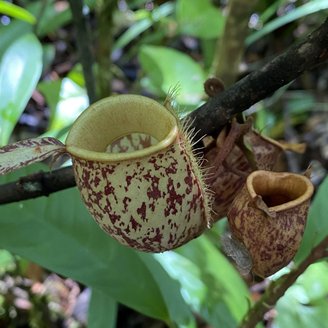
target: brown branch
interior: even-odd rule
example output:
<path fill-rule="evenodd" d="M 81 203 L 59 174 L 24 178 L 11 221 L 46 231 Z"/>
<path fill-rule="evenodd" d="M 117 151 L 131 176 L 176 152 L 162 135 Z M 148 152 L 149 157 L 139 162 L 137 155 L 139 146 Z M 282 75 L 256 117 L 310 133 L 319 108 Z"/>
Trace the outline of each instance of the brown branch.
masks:
<path fill-rule="evenodd" d="M 318 29 L 313 32 L 302 42 L 292 47 L 284 53 L 273 60 L 259 70 L 252 73 L 225 91 L 210 99 L 209 101 L 189 115 L 195 131 L 199 131 L 199 135 L 210 135 L 217 134 L 221 129 L 234 115 L 247 109 L 252 105 L 268 96 L 276 90 L 294 79 L 306 70 L 312 69 L 312 68 L 328 59 L 328 18 Z M 27 199 L 49 194 L 49 193 L 69 188 L 73 186 L 73 172 L 64 179 L 61 179 L 62 170 L 58 170 L 50 173 L 39 173 L 38 179 L 42 174 L 44 177 L 44 181 L 52 181 L 58 179 L 60 182 L 52 192 L 48 187 L 44 191 L 40 190 L 38 194 L 34 192 L 29 193 L 25 190 L 23 194 L 18 182 L 10 185 L 0 186 L 0 204 L 10 203 L 20 200 Z M 28 176 L 29 181 L 33 181 L 36 176 Z M 70 1 L 71 5 L 76 1 Z"/>
<path fill-rule="evenodd" d="M 72 168 L 73 167 L 69 166 L 50 172 L 40 172 L 29 175 L 21 178 L 17 181 L 5 184 L 0 186 L 0 204 L 10 203 L 24 200 L 31 199 L 42 196 L 47 196 L 52 193 L 68 188 L 73 187 L 76 185 Z"/>
<path fill-rule="evenodd" d="M 328 240 L 328 236 L 315 247 L 304 261 L 295 269 L 288 274 L 283 276 L 276 281 L 271 283 L 265 293 L 257 303 L 250 309 L 245 317 L 241 323 L 239 327 L 242 328 L 252 328 L 256 326 L 258 322 L 262 320 L 265 313 L 276 304 L 277 301 L 284 295 L 287 290 L 308 267 L 313 263 L 318 260 L 327 256 Z"/>
<path fill-rule="evenodd" d="M 328 18 L 324 23 L 307 37 L 303 42 L 293 46 L 260 69 L 250 74 L 225 91 L 212 98 L 207 102 L 189 115 L 192 122 L 194 122 L 195 131 L 200 131 L 198 135 L 211 135 L 217 133 L 220 126 L 224 126 L 232 116 L 247 109 L 252 105 L 269 96 L 275 91 L 293 80 L 307 70 L 313 69 L 314 67 L 328 59 Z"/>

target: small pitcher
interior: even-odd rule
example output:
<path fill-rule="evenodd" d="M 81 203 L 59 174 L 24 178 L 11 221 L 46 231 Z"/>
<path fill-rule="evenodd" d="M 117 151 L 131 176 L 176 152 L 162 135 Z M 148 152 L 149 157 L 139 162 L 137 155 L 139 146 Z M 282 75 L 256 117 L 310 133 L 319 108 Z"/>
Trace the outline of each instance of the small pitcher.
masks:
<path fill-rule="evenodd" d="M 295 255 L 299 247 L 302 238 L 306 223 L 310 200 L 314 190 L 312 183 L 306 176 L 292 173 L 280 173 L 260 170 L 253 172 L 249 175 L 243 188 L 239 191 L 230 207 L 227 215 L 230 228 L 233 237 L 244 245 L 251 258 L 253 266 L 252 271 L 259 276 L 264 277 L 271 275 L 289 263 Z"/>

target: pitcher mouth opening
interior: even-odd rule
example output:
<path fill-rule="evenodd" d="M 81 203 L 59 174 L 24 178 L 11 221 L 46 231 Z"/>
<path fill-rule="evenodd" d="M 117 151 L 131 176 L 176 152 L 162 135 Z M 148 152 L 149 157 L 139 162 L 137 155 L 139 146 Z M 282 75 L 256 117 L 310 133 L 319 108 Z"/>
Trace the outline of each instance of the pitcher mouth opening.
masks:
<path fill-rule="evenodd" d="M 80 115 L 73 125 L 66 140 L 66 149 L 73 157 L 102 162 L 112 162 L 130 160 L 140 158 L 154 154 L 168 148 L 177 138 L 178 132 L 177 119 L 171 112 L 162 105 L 151 99 L 137 95 L 120 95 L 103 99 L 93 104 Z M 142 144 L 138 145 L 139 140 Z"/>
<path fill-rule="evenodd" d="M 259 170 L 260 171 L 255 171 L 250 174 L 247 179 L 247 187 L 251 197 L 261 196 L 262 199 L 268 207 L 270 211 L 279 212 L 303 203 L 311 198 L 314 190 L 312 183 L 307 177 L 297 174 L 278 172 L 265 171 Z"/>

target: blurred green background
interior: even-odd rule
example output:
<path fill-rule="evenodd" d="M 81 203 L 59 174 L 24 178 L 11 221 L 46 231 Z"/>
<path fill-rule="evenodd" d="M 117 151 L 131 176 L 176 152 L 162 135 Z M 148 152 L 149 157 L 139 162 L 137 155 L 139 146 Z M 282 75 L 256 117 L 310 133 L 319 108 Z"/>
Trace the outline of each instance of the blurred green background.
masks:
<path fill-rule="evenodd" d="M 303 242 L 293 264 L 263 281 L 242 276 L 220 249 L 220 236 L 226 229 L 226 220 L 222 219 L 209 231 L 197 239 L 176 250 L 154 255 L 135 251 L 120 245 L 101 231 L 88 214 L 75 187 L 46 197 L 0 206 L 0 327 L 100 327 L 237 327 L 252 303 L 258 300 L 270 282 L 297 265 L 328 232 L 328 180 L 325 176 L 328 168 L 328 116 L 327 112 L 328 66 L 322 65 L 311 72 L 307 72 L 266 99 L 252 106 L 245 114 L 253 116 L 256 128 L 270 137 L 309 144 L 305 155 L 288 155 L 284 164 L 287 171 L 302 172 L 311 162 L 313 167 L 313 181 L 317 189 L 310 212 Z M 90 45 L 96 61 L 91 62 L 97 99 L 116 93 L 138 93 L 163 101 L 171 88 L 178 87 L 176 105 L 182 118 L 207 100 L 202 86 L 208 76 L 217 75 L 228 86 L 249 73 L 259 68 L 320 25 L 327 15 L 328 4 L 326 0 L 227 1 L 211 0 L 143 1 L 84 0 L 83 12 L 89 25 Z M 0 146 L 19 140 L 40 135 L 57 137 L 63 141 L 71 124 L 89 104 L 84 77 L 77 50 L 76 35 L 69 3 L 65 1 L 39 0 L 0 1 Z M 309 267 L 258 326 L 285 328 L 328 327 L 328 263 L 323 260 Z M 49 168 L 41 163 L 0 178 L 2 183 L 15 180 L 19 177 Z"/>

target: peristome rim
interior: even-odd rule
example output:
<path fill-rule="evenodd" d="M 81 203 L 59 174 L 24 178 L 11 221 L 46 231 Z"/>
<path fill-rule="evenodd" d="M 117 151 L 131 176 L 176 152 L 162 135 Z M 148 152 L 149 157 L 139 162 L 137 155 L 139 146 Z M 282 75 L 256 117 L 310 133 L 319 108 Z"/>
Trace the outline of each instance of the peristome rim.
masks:
<path fill-rule="evenodd" d="M 165 111 L 165 115 L 170 116 L 170 120 L 172 120 L 172 127 L 168 134 L 161 140 L 156 144 L 143 149 L 130 152 L 126 153 L 111 153 L 94 151 L 85 149 L 75 146 L 69 144 L 70 140 L 70 132 L 68 135 L 66 141 L 66 149 L 69 154 L 74 158 L 75 157 L 82 159 L 91 161 L 106 162 L 116 162 L 132 160 L 152 155 L 164 150 L 174 143 L 178 135 L 178 131 L 177 118 L 167 109 L 162 105 L 158 103 L 154 100 L 143 96 L 135 95 L 118 95 L 112 97 L 123 99 L 128 97 L 136 101 L 146 101 L 150 103 L 156 104 L 156 106 L 162 106 Z M 90 107 L 96 106 L 100 106 L 104 103 L 107 102 L 110 97 L 108 97 L 98 101 L 87 108 L 77 119 L 74 124 L 80 119 L 86 115 L 88 110 L 90 110 Z M 142 131 L 135 131 L 132 133 L 142 133 Z"/>
<path fill-rule="evenodd" d="M 255 176 L 262 175 L 275 175 L 280 178 L 289 176 L 293 176 L 296 178 L 301 179 L 305 183 L 307 187 L 305 192 L 300 196 L 292 200 L 276 206 L 268 207 L 269 210 L 273 212 L 280 212 L 293 207 L 297 205 L 301 204 L 310 199 L 314 191 L 314 188 L 310 180 L 305 176 L 298 174 L 286 172 L 275 172 L 262 170 L 258 170 L 252 172 L 247 178 L 246 185 L 249 193 L 252 199 L 254 199 L 259 195 L 255 191 L 252 183 Z"/>

